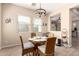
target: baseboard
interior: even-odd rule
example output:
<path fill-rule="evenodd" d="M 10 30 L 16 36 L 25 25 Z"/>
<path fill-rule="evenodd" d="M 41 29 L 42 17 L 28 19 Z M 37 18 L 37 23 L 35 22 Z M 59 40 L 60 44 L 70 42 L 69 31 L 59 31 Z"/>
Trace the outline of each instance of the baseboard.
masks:
<path fill-rule="evenodd" d="M 69 48 L 73 47 L 71 46 L 73 45 L 68 45 Z"/>
<path fill-rule="evenodd" d="M 11 45 L 3 46 L 1 49 L 9 47 L 18 46 L 20 46 L 20 44 L 15 44 Z"/>

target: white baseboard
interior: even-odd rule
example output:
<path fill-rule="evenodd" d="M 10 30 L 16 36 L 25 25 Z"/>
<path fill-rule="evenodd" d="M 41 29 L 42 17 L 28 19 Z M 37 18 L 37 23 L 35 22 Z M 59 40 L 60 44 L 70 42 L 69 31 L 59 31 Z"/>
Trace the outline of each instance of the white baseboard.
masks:
<path fill-rule="evenodd" d="M 73 47 L 71 46 L 73 45 L 68 45 L 69 48 Z"/>
<path fill-rule="evenodd" d="M 9 47 L 18 46 L 20 46 L 20 44 L 13 44 L 11 45 L 3 46 L 1 49 Z"/>

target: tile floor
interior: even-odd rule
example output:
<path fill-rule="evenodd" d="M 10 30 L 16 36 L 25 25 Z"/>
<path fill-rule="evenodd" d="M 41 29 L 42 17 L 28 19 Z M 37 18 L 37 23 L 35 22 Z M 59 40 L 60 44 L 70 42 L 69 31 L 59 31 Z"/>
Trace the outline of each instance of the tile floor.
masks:
<path fill-rule="evenodd" d="M 55 49 L 55 56 L 79 56 L 79 42 L 78 44 L 79 40 L 77 39 L 73 39 L 74 42 L 72 47 L 71 48 L 67 48 L 63 46 L 61 47 L 56 46 Z M 15 46 L 13 47 L 5 48 L 1 50 L 0 51 L 0 56 L 21 56 L 22 51 L 21 46 Z"/>

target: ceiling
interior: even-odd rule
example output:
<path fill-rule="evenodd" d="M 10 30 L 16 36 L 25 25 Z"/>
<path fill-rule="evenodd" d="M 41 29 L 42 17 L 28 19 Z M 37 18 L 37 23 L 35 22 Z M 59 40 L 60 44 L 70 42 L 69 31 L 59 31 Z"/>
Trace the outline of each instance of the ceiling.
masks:
<path fill-rule="evenodd" d="M 79 5 L 77 6 L 76 6 L 72 8 L 71 9 L 71 15 L 73 18 L 78 17 L 79 17 Z"/>
<path fill-rule="evenodd" d="M 48 13 L 49 13 L 63 6 L 63 5 L 67 5 L 66 4 L 60 3 L 41 3 L 41 8 L 45 9 L 47 12 Z M 19 6 L 30 9 L 35 10 L 39 8 L 40 8 L 40 3 L 33 3 L 35 4 L 31 3 L 26 3 L 28 4 L 24 3 L 11 3 L 14 5 Z"/>

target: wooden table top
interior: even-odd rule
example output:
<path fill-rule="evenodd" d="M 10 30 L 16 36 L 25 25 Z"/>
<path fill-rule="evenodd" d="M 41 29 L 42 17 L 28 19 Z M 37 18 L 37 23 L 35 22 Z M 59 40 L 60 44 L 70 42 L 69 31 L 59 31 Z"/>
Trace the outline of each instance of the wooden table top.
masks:
<path fill-rule="evenodd" d="M 35 37 L 33 38 L 29 38 L 30 41 L 40 42 L 41 41 L 46 41 L 47 39 L 47 37 Z"/>

